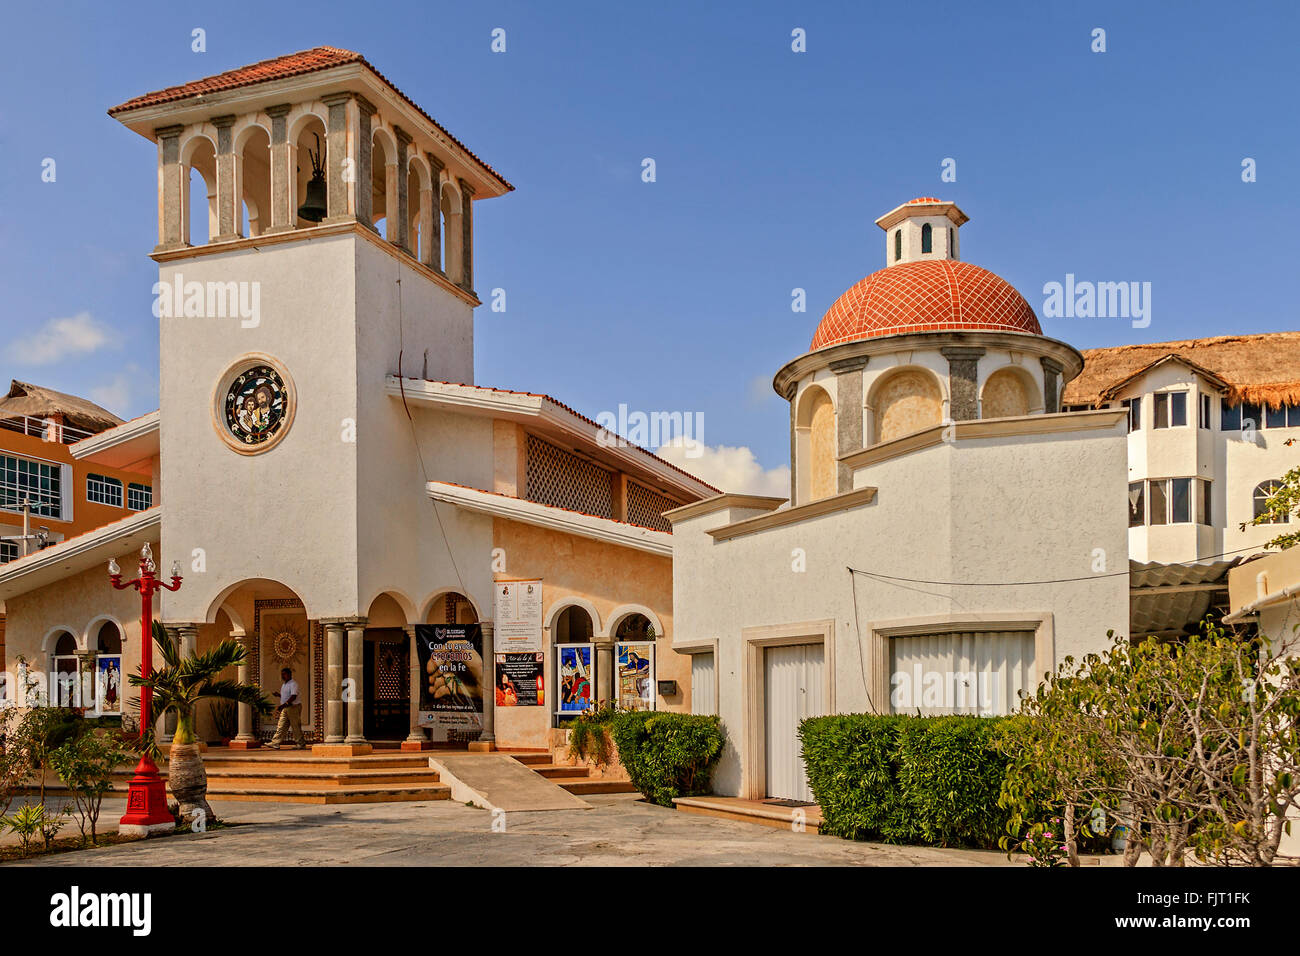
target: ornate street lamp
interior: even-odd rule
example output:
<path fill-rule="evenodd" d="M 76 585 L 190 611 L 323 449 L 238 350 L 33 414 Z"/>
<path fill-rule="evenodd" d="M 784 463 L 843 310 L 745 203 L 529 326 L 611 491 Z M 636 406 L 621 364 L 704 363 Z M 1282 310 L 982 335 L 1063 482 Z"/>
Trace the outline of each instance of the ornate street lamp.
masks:
<path fill-rule="evenodd" d="M 126 813 L 120 820 L 119 834 L 145 836 L 174 829 L 175 823 L 167 807 L 165 786 L 153 759 L 144 751 L 129 785 Z M 152 671 L 152 652 L 153 594 L 161 588 L 176 592 L 182 583 L 178 561 L 172 564 L 170 584 L 158 579 L 150 546 L 147 542 L 141 549 L 139 578 L 123 583 L 120 569 L 114 559 L 108 563 L 111 584 L 117 590 L 136 589 L 141 597 L 141 677 L 148 678 Z M 140 740 L 145 742 L 147 729 L 152 725 L 151 688 L 142 687 L 140 705 Z"/>

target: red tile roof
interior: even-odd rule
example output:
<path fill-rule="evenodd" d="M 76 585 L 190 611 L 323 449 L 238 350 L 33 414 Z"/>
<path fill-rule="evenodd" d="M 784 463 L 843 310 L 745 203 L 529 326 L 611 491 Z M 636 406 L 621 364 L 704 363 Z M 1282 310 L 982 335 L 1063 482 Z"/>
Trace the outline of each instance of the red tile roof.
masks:
<path fill-rule="evenodd" d="M 340 48 L 322 46 L 247 65 L 212 76 L 137 96 L 108 110 L 110 116 L 143 107 L 157 105 L 328 69 L 352 63 L 362 64 L 433 125 L 501 182 L 508 191 L 514 189 L 509 183 L 392 83 L 359 53 Z"/>
<path fill-rule="evenodd" d="M 934 197 L 917 197 L 907 202 L 905 205 L 919 204 L 936 203 L 943 202 L 939 199 Z"/>
<path fill-rule="evenodd" d="M 810 350 L 861 339 L 914 332 L 935 331 L 983 330 L 1043 334 L 1033 310 L 1016 289 L 996 274 L 972 264 L 956 260 L 920 260 L 891 266 L 867 276 L 844 293 L 825 314 L 812 339 Z"/>

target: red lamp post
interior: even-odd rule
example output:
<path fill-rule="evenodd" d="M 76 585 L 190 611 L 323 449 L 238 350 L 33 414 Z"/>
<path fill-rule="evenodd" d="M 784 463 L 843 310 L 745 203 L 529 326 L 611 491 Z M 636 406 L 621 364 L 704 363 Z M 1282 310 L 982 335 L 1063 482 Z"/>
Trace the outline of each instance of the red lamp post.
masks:
<path fill-rule="evenodd" d="M 129 783 L 126 813 L 120 820 L 119 833 L 142 836 L 173 829 L 175 824 L 167 807 L 165 787 L 155 763 L 148 753 L 144 752 Z M 146 543 L 141 550 L 139 578 L 122 583 L 120 569 L 114 560 L 109 561 L 110 583 L 117 590 L 136 589 L 141 597 L 141 676 L 147 678 L 152 672 L 152 652 L 153 594 L 161 588 L 176 592 L 182 583 L 178 563 L 173 562 L 170 584 L 157 578 L 150 546 Z M 144 741 L 147 729 L 152 725 L 151 690 L 142 686 L 140 708 L 140 739 Z"/>

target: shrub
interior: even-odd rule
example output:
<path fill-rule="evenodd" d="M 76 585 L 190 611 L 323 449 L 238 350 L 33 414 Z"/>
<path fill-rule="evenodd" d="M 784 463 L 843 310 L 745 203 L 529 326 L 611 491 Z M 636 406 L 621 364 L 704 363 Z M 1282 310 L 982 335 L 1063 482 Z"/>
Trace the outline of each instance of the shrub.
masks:
<path fill-rule="evenodd" d="M 1004 719 L 959 716 L 926 718 L 900 715 L 851 714 L 812 718 L 801 722 L 800 733 L 809 782 L 823 813 L 822 831 L 851 839 L 879 839 L 886 842 L 993 847 L 1005 827 L 1008 812 L 997 805 L 1008 760 L 995 746 Z"/>
<path fill-rule="evenodd" d="M 998 720 L 971 716 L 927 718 L 911 718 L 899 730 L 899 781 L 908 810 L 923 842 L 936 845 L 995 846 L 1005 827 L 1008 813 L 997 805 L 1008 761 L 995 745 L 1000 729 Z"/>
<path fill-rule="evenodd" d="M 906 843 L 916 838 L 917 832 L 902 800 L 899 786 L 898 735 L 901 724 L 914 718 L 899 716 L 833 715 L 805 720 L 799 730 L 809 782 L 823 813 L 822 831 L 848 839 L 882 839 L 886 842 Z"/>
<path fill-rule="evenodd" d="M 51 753 L 49 761 L 72 793 L 76 818 L 84 842 L 88 835 L 91 845 L 97 843 L 97 825 L 104 796 L 112 790 L 112 775 L 117 766 L 125 762 L 129 754 L 112 734 L 88 730 L 67 741 Z"/>
<path fill-rule="evenodd" d="M 642 711 L 618 712 L 609 722 L 610 733 L 617 748 L 619 759 L 626 770 L 633 785 L 651 802 L 664 806 L 673 806 L 673 797 L 703 795 L 710 791 L 712 774 L 723 749 L 725 738 L 719 717 L 666 712 Z"/>

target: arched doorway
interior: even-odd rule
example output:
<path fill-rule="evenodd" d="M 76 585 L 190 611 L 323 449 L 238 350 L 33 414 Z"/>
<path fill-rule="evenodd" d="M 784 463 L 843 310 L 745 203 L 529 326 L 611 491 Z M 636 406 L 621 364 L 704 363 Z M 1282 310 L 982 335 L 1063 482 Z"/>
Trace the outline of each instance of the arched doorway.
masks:
<path fill-rule="evenodd" d="M 68 708 L 81 706 L 78 647 L 76 639 L 72 633 L 64 630 L 53 639 L 51 657 L 49 699 L 51 706 Z"/>
<path fill-rule="evenodd" d="M 612 693 L 620 710 L 653 710 L 656 706 L 656 633 L 654 625 L 646 615 L 632 612 L 616 624 L 614 639 Z"/>
<path fill-rule="evenodd" d="M 122 711 L 123 682 L 122 655 L 122 633 L 114 621 L 105 621 L 98 627 L 94 642 L 95 649 L 93 683 L 94 702 L 87 702 L 86 706 L 100 716 L 119 716 Z"/>
<path fill-rule="evenodd" d="M 408 614 L 392 594 L 384 593 L 377 596 L 369 607 L 364 635 L 363 699 L 364 703 L 363 730 L 365 737 L 373 743 L 401 741 L 407 737 L 411 725 L 410 704 L 410 641 L 406 629 Z"/>
<path fill-rule="evenodd" d="M 553 684 L 554 690 L 553 726 L 561 727 L 597 702 L 596 681 L 596 646 L 594 642 L 594 623 L 586 608 L 572 603 L 560 611 L 553 620 L 551 629 L 553 649 L 552 655 L 554 672 Z"/>

